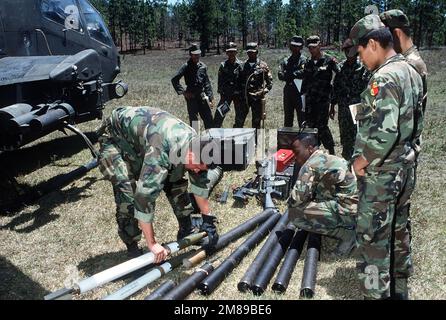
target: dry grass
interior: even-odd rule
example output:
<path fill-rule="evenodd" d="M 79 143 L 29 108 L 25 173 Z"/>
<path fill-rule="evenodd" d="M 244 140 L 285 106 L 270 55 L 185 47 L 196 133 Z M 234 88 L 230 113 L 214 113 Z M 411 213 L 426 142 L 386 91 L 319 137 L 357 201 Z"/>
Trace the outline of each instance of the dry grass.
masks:
<path fill-rule="evenodd" d="M 0 215 L 0 299 L 41 299 L 46 294 L 63 286 L 67 266 L 77 266 L 82 278 L 125 260 L 125 247 L 118 237 L 114 217 L 114 202 L 110 184 L 103 180 L 98 170 L 94 170 L 86 176 L 60 191 L 56 191 L 40 200 L 37 204 L 24 208 L 18 212 Z M 430 94 L 424 137 L 425 144 L 419 169 L 419 177 L 411 209 L 413 225 L 413 253 L 415 273 L 410 282 L 411 294 L 414 299 L 446 299 L 446 234 L 445 221 L 442 214 L 446 204 L 444 189 L 446 170 L 443 165 L 446 153 L 444 139 L 446 120 L 444 113 L 446 87 L 444 83 L 445 63 L 441 58 L 445 55 L 444 51 L 423 52 L 431 72 L 429 80 Z M 186 105 L 182 97 L 177 96 L 170 84 L 170 78 L 187 57 L 183 51 L 173 50 L 164 53 L 156 52 L 141 56 L 126 56 L 123 62 L 122 79 L 129 83 L 129 94 L 122 100 L 107 105 L 106 114 L 119 105 L 147 105 L 162 108 L 187 121 Z M 12 170 L 17 173 L 20 184 L 33 186 L 57 174 L 64 173 L 89 160 L 90 154 L 75 137 L 63 137 L 59 132 L 28 146 L 18 153 L 14 161 Z M 328 256 L 334 243 L 325 240 L 318 269 L 316 294 L 315 299 L 361 299 L 356 283 L 355 260 L 334 260 Z M 212 197 L 213 210 L 220 218 L 219 230 L 222 234 L 262 210 L 254 198 L 243 208 L 237 207 L 230 198 L 226 205 L 216 203 L 219 194 L 227 183 L 238 185 L 251 176 L 254 169 L 249 167 L 248 172 L 227 173 Z M 282 101 L 282 84 L 277 79 L 277 67 L 279 58 L 283 57 L 287 51 L 264 51 L 262 56 L 272 69 L 274 77 L 274 87 L 268 98 L 268 111 L 267 128 L 279 128 L 283 122 Z M 238 293 L 236 285 L 255 256 L 259 247 L 250 253 L 210 297 L 202 297 L 197 294 L 190 295 L 190 299 L 257 299 L 254 295 Z M 177 223 L 165 197 L 161 196 L 157 203 L 155 228 L 159 241 L 165 242 L 175 238 Z M 288 290 L 285 295 L 277 296 L 269 289 L 260 299 L 297 299 L 303 268 L 303 261 L 299 260 Z M 191 271 L 179 268 L 136 295 L 131 299 L 141 299 L 167 278 L 181 280 Z M 125 281 L 118 281 L 78 298 L 83 299 L 98 299 L 122 286 Z M 212 56 L 202 59 L 209 66 L 209 72 L 215 91 L 217 68 L 224 56 Z M 220 261 L 230 254 L 238 243 L 234 243 L 217 256 Z M 87 132 L 93 131 L 100 121 L 83 124 L 79 127 Z M 339 145 L 337 121 L 329 123 Z M 223 126 L 230 127 L 235 119 L 232 111 Z M 282 202 L 281 210 L 286 209 Z"/>

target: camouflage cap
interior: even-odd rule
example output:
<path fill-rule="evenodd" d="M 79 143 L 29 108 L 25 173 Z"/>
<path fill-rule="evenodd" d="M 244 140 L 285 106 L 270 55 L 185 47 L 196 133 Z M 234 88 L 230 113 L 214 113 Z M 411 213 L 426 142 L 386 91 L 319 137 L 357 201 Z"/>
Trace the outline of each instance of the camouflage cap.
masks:
<path fill-rule="evenodd" d="M 344 52 L 346 56 L 350 58 L 356 56 L 357 52 L 357 51 L 354 47 L 352 40 L 349 38 L 347 38 L 343 43 L 342 47 L 341 47 Z"/>
<path fill-rule="evenodd" d="M 195 44 L 190 45 L 192 46 L 190 47 L 189 48 L 189 54 L 201 54 L 201 51 L 198 45 L 198 44 L 193 43 Z"/>
<path fill-rule="evenodd" d="M 258 52 L 258 44 L 255 42 L 251 42 L 247 44 L 246 51 L 249 52 Z"/>
<path fill-rule="evenodd" d="M 227 46 L 225 51 L 227 52 L 236 51 L 237 51 L 237 44 L 234 42 L 229 42 L 229 44 Z"/>
<path fill-rule="evenodd" d="M 380 14 L 380 18 L 383 23 L 388 27 L 391 29 L 398 28 L 410 27 L 410 23 L 408 18 L 404 13 L 403 11 L 396 9 L 392 10 L 389 10 Z"/>
<path fill-rule="evenodd" d="M 312 35 L 314 36 L 311 36 L 306 39 L 306 43 L 307 47 L 314 47 L 319 45 L 320 43 L 320 37 L 316 35 Z"/>
<path fill-rule="evenodd" d="M 356 54 L 359 43 L 359 41 L 373 31 L 385 28 L 385 25 L 381 21 L 379 15 L 371 14 L 364 17 L 355 23 L 350 32 L 349 37 L 353 43 L 354 47 L 352 49 Z"/>
<path fill-rule="evenodd" d="M 297 35 L 293 36 L 290 40 L 290 45 L 295 46 L 302 46 L 304 45 L 304 41 L 302 37 L 300 36 L 295 36 Z"/>

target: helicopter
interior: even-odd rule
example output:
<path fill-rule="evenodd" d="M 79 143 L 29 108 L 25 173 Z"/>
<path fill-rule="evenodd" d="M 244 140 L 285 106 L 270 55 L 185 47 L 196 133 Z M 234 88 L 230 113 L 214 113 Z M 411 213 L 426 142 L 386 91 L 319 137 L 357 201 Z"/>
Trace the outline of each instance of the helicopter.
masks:
<path fill-rule="evenodd" d="M 122 81 L 113 82 L 120 72 L 120 57 L 117 49 L 102 17 L 88 0 L 1 0 L 0 5 L 0 153 L 16 150 L 27 144 L 56 131 L 70 130 L 82 137 L 91 151 L 95 159 L 85 168 L 90 169 L 97 165 L 97 152 L 87 137 L 74 125 L 96 119 L 101 119 L 105 103 L 112 99 L 122 98 L 127 92 L 128 86 Z"/>

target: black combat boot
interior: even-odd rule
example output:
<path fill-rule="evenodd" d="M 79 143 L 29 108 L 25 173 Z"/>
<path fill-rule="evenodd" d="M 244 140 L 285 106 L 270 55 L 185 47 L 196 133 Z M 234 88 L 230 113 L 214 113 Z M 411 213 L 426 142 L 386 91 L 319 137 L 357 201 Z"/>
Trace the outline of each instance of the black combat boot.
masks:
<path fill-rule="evenodd" d="M 132 259 L 138 257 L 143 253 L 142 249 L 138 247 L 138 243 L 137 242 L 133 242 L 129 244 L 126 244 L 127 248 L 127 254 L 128 258 Z"/>
<path fill-rule="evenodd" d="M 194 230 L 192 226 L 191 220 L 190 216 L 188 216 L 184 217 L 178 218 L 179 228 L 177 235 L 177 240 L 179 240 L 187 236 L 193 232 Z"/>

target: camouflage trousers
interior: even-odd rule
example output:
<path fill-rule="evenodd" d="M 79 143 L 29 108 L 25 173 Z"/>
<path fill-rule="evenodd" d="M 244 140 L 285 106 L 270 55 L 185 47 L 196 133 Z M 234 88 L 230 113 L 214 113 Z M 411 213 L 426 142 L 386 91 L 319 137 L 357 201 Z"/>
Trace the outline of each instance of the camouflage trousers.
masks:
<path fill-rule="evenodd" d="M 252 128 L 261 129 L 262 111 L 262 103 L 261 99 L 254 99 L 248 95 L 248 105 L 243 97 L 239 106 L 235 108 L 235 121 L 234 128 L 243 128 L 244 124 L 250 108 L 251 108 L 252 112 Z"/>
<path fill-rule="evenodd" d="M 307 103 L 306 109 L 305 120 L 309 127 L 316 128 L 318 129 L 318 134 L 319 138 L 325 149 L 330 150 L 328 151 L 334 150 L 335 143 L 331 132 L 328 126 L 329 114 L 329 101 L 316 101 L 311 103 Z"/>
<path fill-rule="evenodd" d="M 389 297 L 395 278 L 408 278 L 413 272 L 410 243 L 410 222 L 409 218 L 410 198 L 415 186 L 415 168 L 408 168 L 395 171 L 368 172 L 365 177 L 358 177 L 359 198 L 357 226 L 357 253 L 359 257 L 358 268 L 361 291 L 366 299 L 383 299 Z"/>
<path fill-rule="evenodd" d="M 349 161 L 351 158 L 353 153 L 357 131 L 356 124 L 353 123 L 353 120 L 348 106 L 343 106 L 339 105 L 338 110 L 338 118 L 340 133 L 340 139 L 342 147 L 342 157 Z"/>
<path fill-rule="evenodd" d="M 356 210 L 353 210 L 357 206 L 352 206 L 352 209 L 341 208 L 337 200 L 329 200 L 331 201 L 315 202 L 311 202 L 295 207 L 289 208 L 289 213 L 290 219 L 296 227 L 311 232 L 343 240 L 348 240 L 355 236 L 356 216 Z"/>
<path fill-rule="evenodd" d="M 134 218 L 134 195 L 136 187 L 136 182 L 135 177 L 138 178 L 142 164 L 140 159 L 136 154 L 123 150 L 118 141 L 111 138 L 101 137 L 99 140 L 101 146 L 99 167 L 105 178 L 112 183 L 116 207 L 116 219 L 118 226 L 118 233 L 123 242 L 127 244 L 141 240 L 141 231 L 138 225 L 138 220 Z M 166 182 L 163 189 L 165 193 L 177 219 L 190 215 L 194 210 L 189 197 L 188 191 L 188 180 L 182 179 L 175 182 Z"/>

